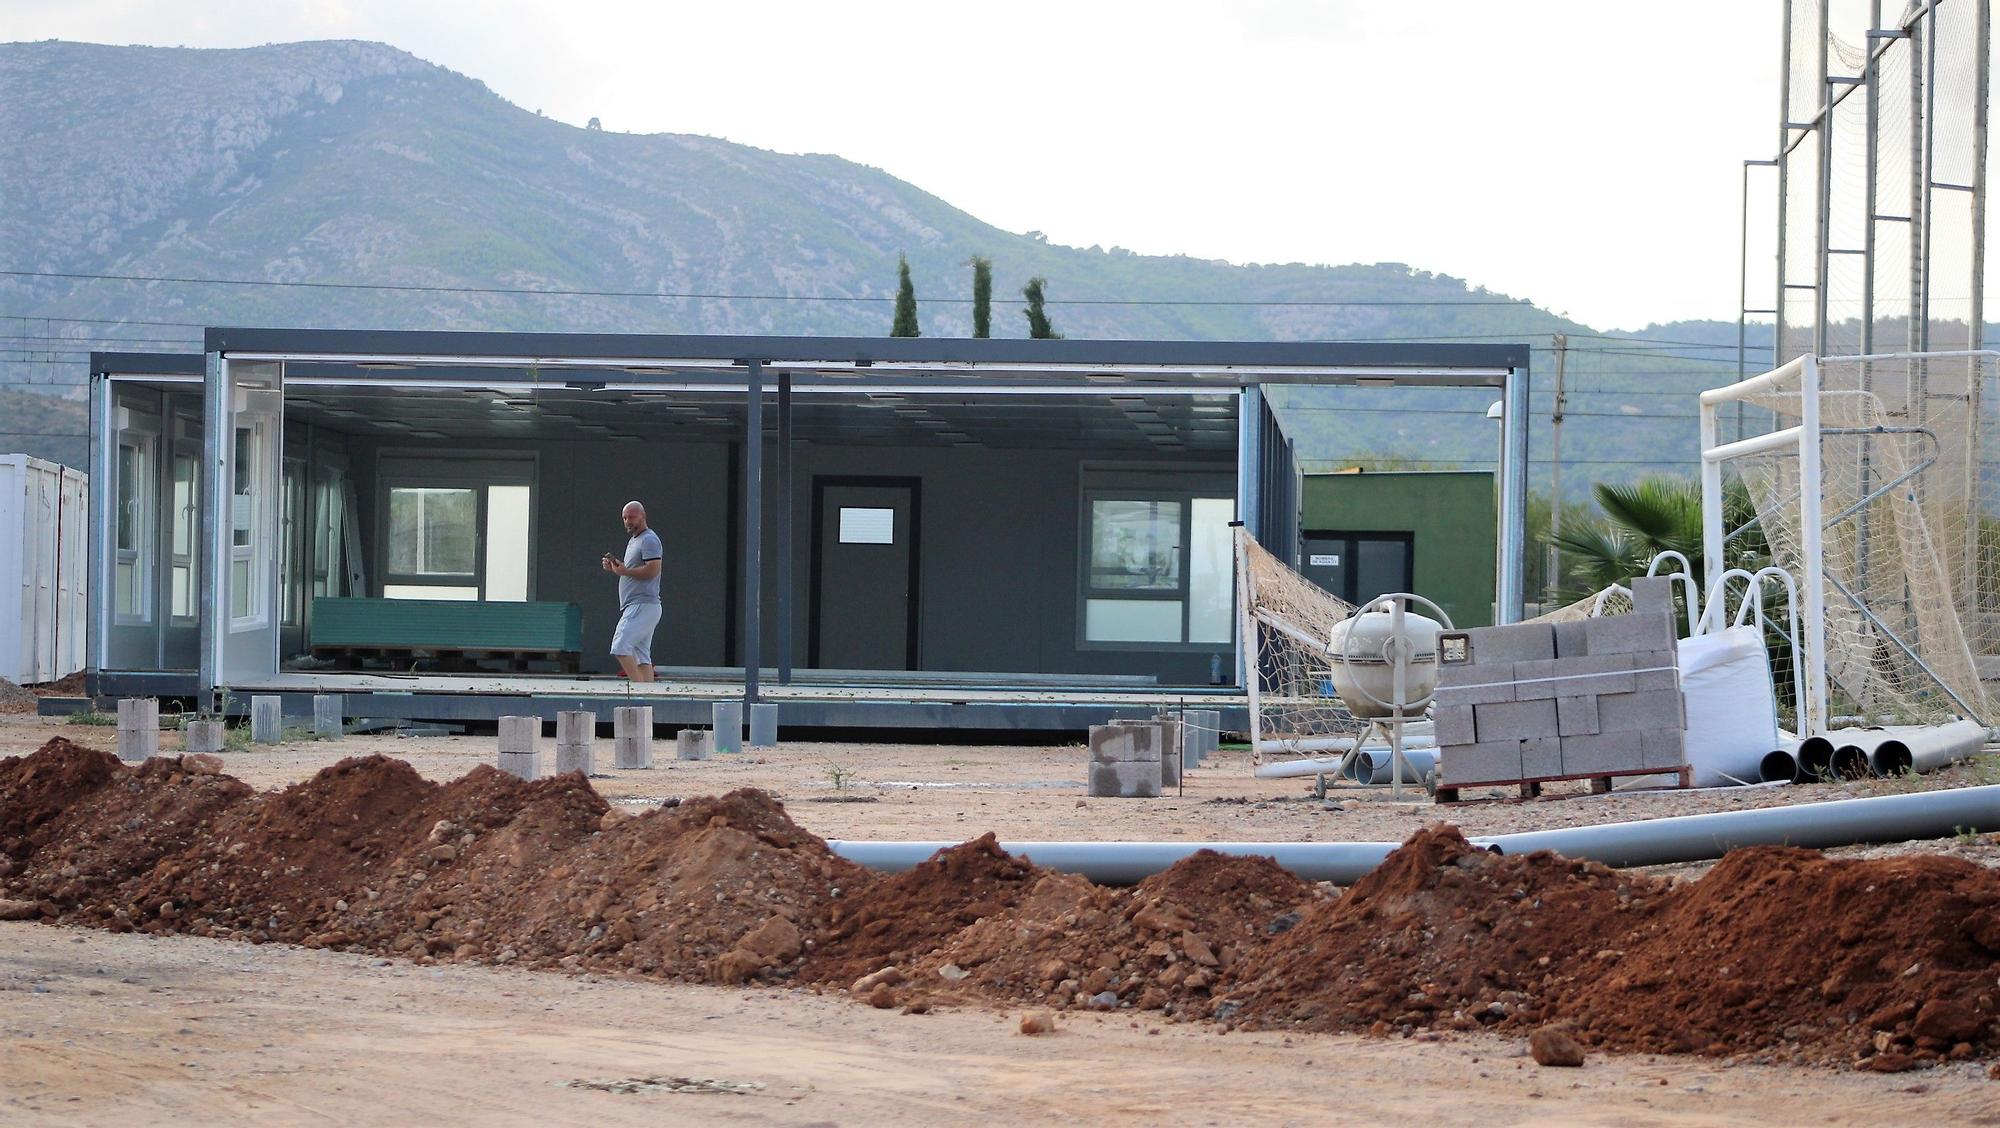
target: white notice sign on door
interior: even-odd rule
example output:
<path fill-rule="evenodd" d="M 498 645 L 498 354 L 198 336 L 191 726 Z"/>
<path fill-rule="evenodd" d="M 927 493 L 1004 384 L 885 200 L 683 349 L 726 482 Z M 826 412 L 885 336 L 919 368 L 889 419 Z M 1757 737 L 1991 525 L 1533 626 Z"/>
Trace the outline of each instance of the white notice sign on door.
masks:
<path fill-rule="evenodd" d="M 1310 554 L 1309 559 L 1309 566 L 1340 566 L 1340 554 Z"/>
<path fill-rule="evenodd" d="M 839 513 L 839 544 L 893 544 L 894 510 L 890 508 L 841 507 Z"/>

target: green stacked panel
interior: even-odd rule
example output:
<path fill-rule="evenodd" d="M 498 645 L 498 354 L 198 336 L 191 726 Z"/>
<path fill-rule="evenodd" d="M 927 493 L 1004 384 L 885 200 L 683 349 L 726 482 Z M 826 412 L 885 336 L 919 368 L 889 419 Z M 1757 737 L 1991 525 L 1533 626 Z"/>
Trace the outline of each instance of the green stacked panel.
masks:
<path fill-rule="evenodd" d="M 313 647 L 580 651 L 582 647 L 582 608 L 574 602 L 482 602 L 341 597 L 320 597 L 313 599 L 309 641 Z"/>

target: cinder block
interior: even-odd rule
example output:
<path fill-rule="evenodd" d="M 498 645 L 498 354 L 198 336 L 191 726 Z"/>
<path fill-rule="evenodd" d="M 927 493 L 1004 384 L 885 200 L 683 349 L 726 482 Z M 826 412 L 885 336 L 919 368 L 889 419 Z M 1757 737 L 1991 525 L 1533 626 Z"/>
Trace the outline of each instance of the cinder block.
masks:
<path fill-rule="evenodd" d="M 1668 651 L 1633 654 L 1634 690 L 1638 691 L 1680 689 L 1677 654 Z"/>
<path fill-rule="evenodd" d="M 1558 679 L 1563 664 L 1558 660 L 1532 660 L 1513 663 L 1515 679 L 1515 701 L 1528 701 L 1552 699 L 1560 695 L 1563 687 Z"/>
<path fill-rule="evenodd" d="M 1558 729 L 1559 735 L 1563 737 L 1597 735 L 1600 731 L 1597 696 L 1564 697 L 1557 699 Z"/>
<path fill-rule="evenodd" d="M 651 706 L 616 707 L 613 714 L 614 726 L 614 765 L 621 770 L 648 769 L 652 767 L 653 710 Z"/>
<path fill-rule="evenodd" d="M 596 717 L 592 711 L 561 711 L 557 715 L 556 736 L 555 773 L 559 775 L 575 771 L 589 777 L 594 771 L 594 741 Z"/>
<path fill-rule="evenodd" d="M 1516 700 L 1516 684 L 1513 677 L 1514 663 L 1497 663 L 1485 666 L 1441 667 L 1455 672 L 1450 685 L 1441 679 L 1433 700 L 1439 706 L 1464 707 L 1497 702 L 1510 702 Z"/>
<path fill-rule="evenodd" d="M 1526 779 L 1548 778 L 1564 774 L 1560 738 L 1549 736 L 1522 741 L 1520 746 L 1521 778 Z"/>
<path fill-rule="evenodd" d="M 1161 794 L 1162 780 L 1159 760 L 1141 761 L 1094 762 L 1089 765 L 1089 795 L 1093 797 L 1157 797 Z"/>
<path fill-rule="evenodd" d="M 1474 715 L 1475 706 L 1445 706 L 1439 705 L 1432 708 L 1432 718 L 1436 743 L 1441 746 L 1471 744 L 1477 742 Z"/>
<path fill-rule="evenodd" d="M 344 696 L 337 694 L 316 694 L 313 698 L 313 730 L 316 737 L 323 739 L 337 739 L 344 735 Z"/>
<path fill-rule="evenodd" d="M 1644 767 L 1642 740 L 1637 732 L 1615 732 L 1589 736 L 1566 737 L 1561 742 L 1564 775 L 1579 775 L 1632 771 Z"/>
<path fill-rule="evenodd" d="M 1090 761 L 1099 763 L 1118 762 L 1146 762 L 1157 761 L 1161 754 L 1158 730 L 1150 725 L 1125 722 L 1113 722 L 1091 727 L 1089 737 Z"/>
<path fill-rule="evenodd" d="M 1457 687 L 1483 685 L 1498 681 L 1511 681 L 1513 677 L 1511 662 L 1491 662 L 1487 663 L 1466 663 L 1440 664 L 1438 668 L 1438 686 L 1443 687 Z"/>
<path fill-rule="evenodd" d="M 1552 695 L 1558 697 L 1586 696 L 1610 693 L 1630 693 L 1636 686 L 1631 672 L 1632 656 L 1627 654 L 1605 655 L 1594 654 L 1556 661 L 1556 674 L 1548 684 L 1555 691 Z"/>
<path fill-rule="evenodd" d="M 1476 733 L 1481 743 L 1503 740 L 1520 740 L 1559 736 L 1556 704 L 1553 699 L 1486 704 L 1474 706 Z"/>
<path fill-rule="evenodd" d="M 1157 716 L 1146 723 L 1156 731 L 1155 740 L 1160 751 L 1162 787 L 1176 787 L 1180 785 L 1184 753 L 1182 727 L 1177 719 L 1170 716 Z"/>
<path fill-rule="evenodd" d="M 743 726 L 743 702 L 736 700 L 715 701 L 711 707 L 714 749 L 717 754 L 736 754 L 742 752 Z"/>
<path fill-rule="evenodd" d="M 676 758 L 682 761 L 700 761 L 708 759 L 712 743 L 711 735 L 708 730 L 690 729 L 682 729 L 676 733 Z"/>
<path fill-rule="evenodd" d="M 1677 641 L 1670 615 L 1662 612 L 1635 613 L 1587 619 L 1589 655 L 1628 654 L 1673 649 Z"/>
<path fill-rule="evenodd" d="M 776 748 L 780 705 L 776 703 L 754 703 L 749 708 L 749 746 L 753 748 Z"/>
<path fill-rule="evenodd" d="M 209 753 L 220 753 L 224 750 L 226 741 L 226 724 L 219 720 L 192 720 L 185 723 L 183 734 L 183 751 L 188 754 Z"/>
<path fill-rule="evenodd" d="M 1553 628 L 1547 623 L 1523 623 L 1498 626 L 1471 628 L 1466 632 L 1470 641 L 1473 663 L 1512 662 L 1553 659 L 1556 655 Z"/>
<path fill-rule="evenodd" d="M 1474 783 L 1513 781 L 1521 778 L 1521 746 L 1519 741 L 1494 741 L 1440 748 L 1440 781 L 1447 785 Z"/>
<path fill-rule="evenodd" d="M 1641 733 L 1643 766 L 1650 769 L 1676 769 L 1686 765 L 1685 748 L 1685 734 L 1681 730 Z"/>
<path fill-rule="evenodd" d="M 1671 615 L 1673 608 L 1673 581 L 1667 576 L 1634 577 L 1627 585 L 1631 592 L 1635 613 L 1662 613 Z"/>
<path fill-rule="evenodd" d="M 1588 626 L 1586 620 L 1553 623 L 1557 659 L 1580 657 L 1588 655 Z"/>
<path fill-rule="evenodd" d="M 254 695 L 251 700 L 252 743 L 275 744 L 282 740 L 283 715 L 281 697 L 274 695 Z"/>
<path fill-rule="evenodd" d="M 1667 731 L 1681 731 L 1685 729 L 1684 696 L 1676 689 L 1600 695 L 1597 702 L 1600 733 Z"/>
<path fill-rule="evenodd" d="M 498 756 L 497 766 L 501 771 L 527 781 L 532 781 L 538 778 L 538 768 L 536 753 L 501 752 Z"/>
<path fill-rule="evenodd" d="M 158 702 L 156 698 L 126 698 L 118 701 L 117 712 L 116 754 L 121 761 L 140 762 L 158 755 Z"/>

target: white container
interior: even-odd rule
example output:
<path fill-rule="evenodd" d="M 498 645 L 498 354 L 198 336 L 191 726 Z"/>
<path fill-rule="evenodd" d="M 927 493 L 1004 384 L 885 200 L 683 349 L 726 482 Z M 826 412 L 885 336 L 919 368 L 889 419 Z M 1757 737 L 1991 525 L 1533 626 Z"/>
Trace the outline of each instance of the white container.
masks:
<path fill-rule="evenodd" d="M 20 454 L 0 455 L 0 676 L 19 685 L 53 681 L 82 668 L 85 649 L 86 614 L 87 477 L 82 472 Z"/>

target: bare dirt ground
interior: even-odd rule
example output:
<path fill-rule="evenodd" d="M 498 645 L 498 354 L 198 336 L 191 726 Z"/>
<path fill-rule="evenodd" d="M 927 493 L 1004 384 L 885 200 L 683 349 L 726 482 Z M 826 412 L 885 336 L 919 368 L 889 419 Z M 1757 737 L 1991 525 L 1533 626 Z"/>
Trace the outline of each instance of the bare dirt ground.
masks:
<path fill-rule="evenodd" d="M 1426 1030 L 1409 1039 L 1232 1031 L 1145 1015 L 1064 1013 L 1052 1038 L 1016 1034 L 1021 1008 L 969 1004 L 911 1016 L 799 990 L 717 988 L 457 963 L 427 966 L 343 952 L 5 923 L 0 943 L 0 1123 L 307 1122 L 730 1122 L 804 1124 L 988 1120 L 1010 1124 L 1078 1117 L 1122 1123 L 1833 1123 L 2000 1123 L 2000 1086 L 1978 1060 L 1894 1075 L 1765 1066 L 1712 1058 L 1593 1053 L 1583 1070 L 1542 1069 L 1526 1058 L 1520 1036 Z M 1399 840 L 1443 816 L 1474 835 L 1982 782 L 2000 774 L 1987 760 L 1919 781 L 1433 805 L 1419 793 L 1399 803 L 1384 789 L 1338 791 L 1322 803 L 1305 780 L 1255 781 L 1242 753 L 1225 752 L 1189 775 L 1183 795 L 1152 801 L 1085 800 L 1081 748 L 799 744 L 692 764 L 662 759 L 652 772 L 613 772 L 604 739 L 595 790 L 627 811 L 748 786 L 775 792 L 801 827 L 825 838 L 967 839 L 990 830 L 1004 839 Z M 224 771 L 263 791 L 294 784 L 347 757 L 377 752 L 407 761 L 423 777 L 447 782 L 492 759 L 493 737 L 355 737 L 223 754 Z M 110 748 L 113 732 L 25 716 L 0 716 L 0 757 L 27 754 L 55 735 Z M 609 1092 L 566 1083 L 644 1077 L 704 1078 L 761 1085 L 744 1093 Z M 1992 838 L 1970 834 L 1946 842 L 1855 848 L 1849 855 L 1946 854 L 2000 865 Z"/>
<path fill-rule="evenodd" d="M 908 1016 L 819 995 L 636 982 L 475 966 L 426 966 L 295 947 L 128 935 L 19 923 L 0 928 L 0 1122 L 28 1124 L 270 1123 L 729 1124 L 1033 1123 L 1569 1125 L 2000 1124 L 2000 1087 L 1972 1065 L 1897 1077 L 1735 1065 L 1688 1057 L 1593 1055 L 1582 1070 L 1542 1069 L 1523 1056 L 1520 1040 L 1473 1034 L 1434 1042 L 1232 1032 L 1110 1015 L 1066 1015 L 1053 1036 L 1018 1035 L 1018 1012 L 955 1008 Z M 745 1093 L 610 1092 L 569 1083 L 671 1076 L 757 1085 Z"/>

